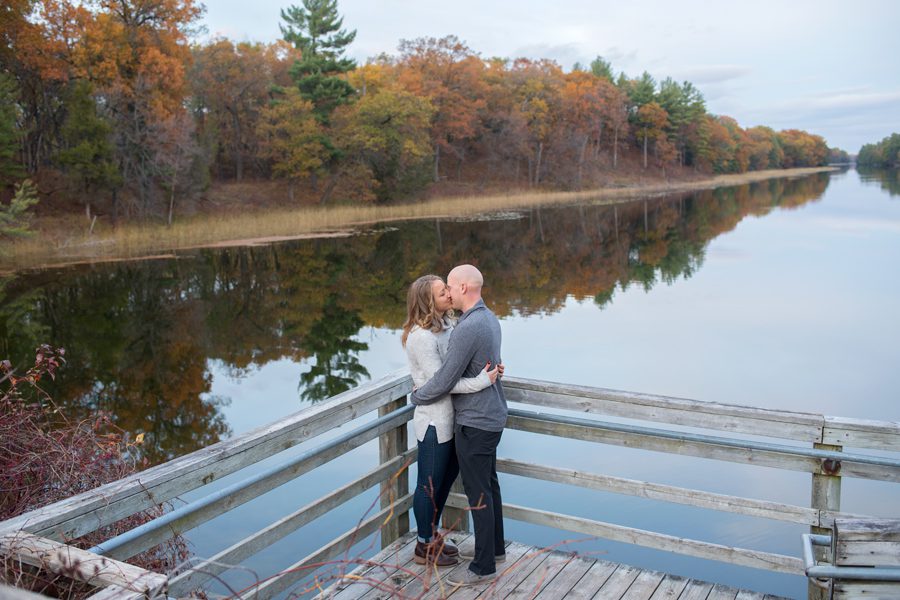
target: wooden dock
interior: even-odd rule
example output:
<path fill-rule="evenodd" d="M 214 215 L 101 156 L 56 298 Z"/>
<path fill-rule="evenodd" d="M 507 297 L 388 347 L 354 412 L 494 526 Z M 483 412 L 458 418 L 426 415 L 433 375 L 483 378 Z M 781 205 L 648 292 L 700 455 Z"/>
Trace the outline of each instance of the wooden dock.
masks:
<path fill-rule="evenodd" d="M 94 600 L 141 600 L 189 596 L 289 535 L 368 491 L 379 489 L 378 501 L 366 518 L 279 572 L 263 572 L 258 584 L 236 594 L 242 600 L 274 600 L 315 578 L 335 598 L 436 598 L 452 595 L 455 600 L 477 597 L 735 599 L 772 597 L 598 560 L 511 543 L 501 578 L 487 589 L 451 590 L 441 583 L 450 572 L 432 573 L 411 563 L 410 510 L 413 503 L 408 471 L 418 452 L 407 433 L 414 407 L 406 403 L 413 384 L 407 372 L 392 373 L 277 421 L 119 480 L 0 523 L 0 556 L 63 575 L 67 585 L 77 580 L 95 587 Z M 851 478 L 900 484 L 900 423 L 766 409 L 526 379 L 504 378 L 504 392 L 511 405 L 507 427 L 540 439 L 548 437 L 572 440 L 588 448 L 604 445 L 794 472 L 808 481 L 810 505 L 789 504 L 763 497 L 736 496 L 660 482 L 636 480 L 584 469 L 527 462 L 516 456 L 498 457 L 497 472 L 540 481 L 768 520 L 793 528 L 809 528 L 810 551 L 802 557 L 733 545 L 730 539 L 697 539 L 600 520 L 597 516 L 556 513 L 539 507 L 504 503 L 504 518 L 597 538 L 738 566 L 805 577 L 810 569 L 825 569 L 832 582 L 843 574 L 826 569 L 832 532 L 838 520 L 875 517 L 841 512 L 841 481 Z M 174 573 L 153 572 L 128 562 L 135 556 L 257 498 L 354 449 L 378 440 L 378 464 L 302 507 L 285 506 L 286 514 L 209 557 L 202 557 Z M 239 472 L 233 483 L 215 489 L 144 524 L 85 549 L 70 544 L 75 539 Z M 467 530 L 469 506 L 458 487 L 451 493 L 443 515 L 445 528 Z M 354 543 L 378 533 L 383 551 L 373 560 L 346 558 Z M 898 574 L 867 564 L 853 578 L 886 582 L 900 581 Z M 821 582 L 809 583 L 809 600 L 824 598 Z M 280 454 L 302 443 L 304 451 Z"/>
<path fill-rule="evenodd" d="M 455 587 L 445 582 L 449 575 L 467 567 L 464 560 L 454 567 L 438 569 L 417 565 L 412 558 L 416 534 L 410 533 L 392 543 L 367 563 L 348 573 L 321 573 L 323 585 L 333 584 L 318 596 L 318 600 L 384 600 L 391 598 L 431 600 L 449 598 L 456 600 L 473 600 L 477 598 L 555 600 L 559 599 L 698 600 L 780 600 L 780 597 L 753 592 L 614 563 L 588 556 L 545 549 L 516 542 L 507 542 L 506 552 L 507 560 L 497 565 L 499 575 L 494 583 L 469 587 Z M 471 534 L 461 533 L 449 536 L 456 544 L 472 544 Z"/>

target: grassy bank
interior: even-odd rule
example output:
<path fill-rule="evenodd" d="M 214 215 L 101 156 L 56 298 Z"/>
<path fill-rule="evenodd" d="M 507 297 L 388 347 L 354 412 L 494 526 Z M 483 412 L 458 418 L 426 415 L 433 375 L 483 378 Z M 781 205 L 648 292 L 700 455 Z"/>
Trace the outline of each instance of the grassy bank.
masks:
<path fill-rule="evenodd" d="M 0 257 L 0 272 L 76 263 L 169 256 L 175 250 L 202 247 L 260 244 L 305 237 L 350 234 L 355 226 L 389 221 L 467 216 L 504 210 L 587 201 L 611 204 L 648 196 L 737 185 L 773 178 L 806 175 L 835 169 L 824 167 L 818 168 L 761 171 L 734 175 L 723 175 L 701 180 L 573 192 L 541 192 L 441 198 L 426 202 L 382 206 L 368 205 L 261 210 L 244 214 L 203 214 L 180 220 L 170 227 L 160 224 L 128 224 L 88 234 L 83 226 L 75 226 L 72 218 L 41 222 L 39 233 L 34 237 L 5 244 Z"/>

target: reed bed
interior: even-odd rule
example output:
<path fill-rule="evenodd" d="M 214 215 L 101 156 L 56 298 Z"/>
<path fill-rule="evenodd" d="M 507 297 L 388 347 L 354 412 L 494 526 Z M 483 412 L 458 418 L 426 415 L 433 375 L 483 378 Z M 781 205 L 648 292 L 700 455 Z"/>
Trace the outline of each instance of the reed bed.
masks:
<path fill-rule="evenodd" d="M 39 233 L 33 237 L 6 243 L 0 254 L 0 273 L 40 267 L 57 266 L 82 262 L 97 262 L 171 256 L 174 251 L 202 247 L 251 245 L 318 236 L 350 235 L 356 227 L 394 221 L 475 216 L 500 211 L 589 201 L 596 204 L 611 204 L 645 197 L 744 184 L 773 178 L 802 176 L 835 169 L 824 167 L 800 169 L 760 171 L 735 175 L 724 175 L 702 180 L 569 192 L 534 192 L 441 198 L 426 202 L 385 205 L 343 205 L 264 210 L 243 213 L 205 214 L 180 219 L 171 226 L 157 223 L 124 224 L 114 228 L 98 228 L 90 235 L 85 227 L 76 229 L 71 218 L 44 222 Z"/>

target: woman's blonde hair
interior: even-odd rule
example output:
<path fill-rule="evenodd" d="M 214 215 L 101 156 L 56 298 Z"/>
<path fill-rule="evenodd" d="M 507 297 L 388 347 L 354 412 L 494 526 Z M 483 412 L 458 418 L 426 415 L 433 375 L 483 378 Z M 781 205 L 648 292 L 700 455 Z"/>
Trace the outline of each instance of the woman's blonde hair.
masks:
<path fill-rule="evenodd" d="M 435 306 L 432 287 L 434 281 L 444 281 L 438 276 L 429 274 L 420 277 L 411 284 L 407 296 L 407 319 L 403 325 L 402 344 L 405 347 L 408 336 L 414 326 L 418 326 L 423 329 L 429 329 L 437 334 L 443 327 L 442 321 L 444 314 L 438 312 Z"/>

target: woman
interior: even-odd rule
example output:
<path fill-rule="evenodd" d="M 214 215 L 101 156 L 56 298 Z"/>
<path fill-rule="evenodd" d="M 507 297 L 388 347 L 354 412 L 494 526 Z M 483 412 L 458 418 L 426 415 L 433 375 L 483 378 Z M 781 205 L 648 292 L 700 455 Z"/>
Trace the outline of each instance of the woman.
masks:
<path fill-rule="evenodd" d="M 441 567 L 455 565 L 458 561 L 458 549 L 444 540 L 440 535 L 437 527 L 452 484 L 459 472 L 453 437 L 454 414 L 450 394 L 433 403 L 416 407 L 413 422 L 418 445 L 418 472 L 413 504 L 418 536 L 414 557 L 418 564 L 429 562 Z M 410 286 L 407 299 L 408 315 L 403 327 L 402 343 L 405 348 L 413 381 L 416 387 L 424 385 L 440 367 L 445 357 L 453 324 L 449 289 L 439 276 L 426 275 L 419 278 Z M 499 368 L 490 369 L 489 362 L 476 378 L 462 378 L 450 392 L 456 394 L 476 392 L 492 385 L 498 376 Z"/>

